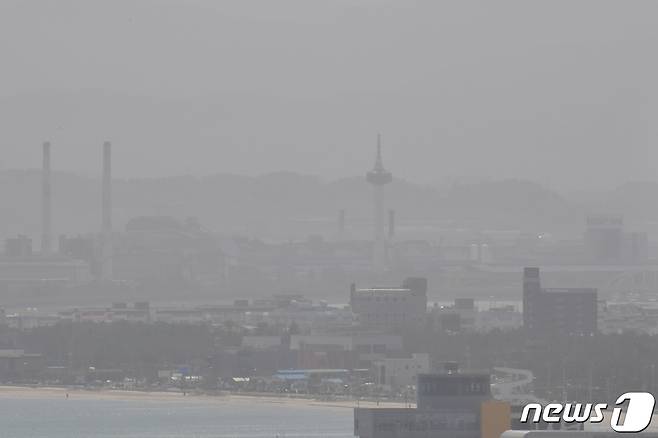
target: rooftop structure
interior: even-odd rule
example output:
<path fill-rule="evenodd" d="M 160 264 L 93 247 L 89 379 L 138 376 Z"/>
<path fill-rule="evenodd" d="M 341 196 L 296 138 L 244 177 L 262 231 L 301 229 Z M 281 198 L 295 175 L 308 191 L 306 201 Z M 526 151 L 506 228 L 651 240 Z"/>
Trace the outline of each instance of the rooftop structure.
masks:
<path fill-rule="evenodd" d="M 486 432 L 500 433 L 508 429 L 510 421 L 509 405 L 494 401 L 491 395 L 489 374 L 463 373 L 451 369 L 443 373 L 419 374 L 417 378 L 417 408 L 356 408 L 354 415 L 354 434 L 360 438 L 435 437 L 447 437 L 477 438 L 491 436 Z M 494 418 L 498 424 L 493 425 Z"/>

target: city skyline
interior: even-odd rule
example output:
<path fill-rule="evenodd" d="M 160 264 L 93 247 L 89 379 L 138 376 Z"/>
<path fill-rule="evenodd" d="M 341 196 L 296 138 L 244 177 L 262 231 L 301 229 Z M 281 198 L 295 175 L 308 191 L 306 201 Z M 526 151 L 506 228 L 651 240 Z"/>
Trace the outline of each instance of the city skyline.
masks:
<path fill-rule="evenodd" d="M 181 437 L 488 438 L 613 437 L 621 431 L 658 438 L 658 375 L 658 70 L 658 2 L 583 0 L 578 2 L 346 0 L 57 0 L 0 0 L 0 121 L 0 405 L 3 437 Z"/>

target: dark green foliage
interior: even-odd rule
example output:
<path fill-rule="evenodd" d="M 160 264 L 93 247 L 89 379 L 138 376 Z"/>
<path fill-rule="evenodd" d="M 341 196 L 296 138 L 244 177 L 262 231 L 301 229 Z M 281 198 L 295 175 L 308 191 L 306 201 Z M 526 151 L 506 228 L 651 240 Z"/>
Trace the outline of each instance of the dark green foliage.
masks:
<path fill-rule="evenodd" d="M 405 334 L 405 345 L 410 352 L 430 352 L 436 368 L 440 368 L 442 362 L 457 361 L 464 368 L 479 370 L 489 370 L 495 367 L 506 367 L 530 369 L 535 373 L 535 391 L 538 396 L 553 400 L 563 400 L 608 401 L 627 391 L 638 390 L 658 391 L 658 337 L 632 333 L 599 335 L 586 337 L 574 336 L 564 338 L 550 337 L 542 339 L 531 339 L 521 330 L 509 332 L 494 331 L 486 334 L 473 333 L 449 334 L 426 331 Z"/>

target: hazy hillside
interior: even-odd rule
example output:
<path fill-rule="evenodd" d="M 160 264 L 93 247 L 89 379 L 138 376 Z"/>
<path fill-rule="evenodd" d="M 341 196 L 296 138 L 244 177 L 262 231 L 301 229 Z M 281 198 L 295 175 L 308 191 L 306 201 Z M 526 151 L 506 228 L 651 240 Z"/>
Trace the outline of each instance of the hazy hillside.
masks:
<path fill-rule="evenodd" d="M 369 229 L 372 212 L 372 191 L 361 176 L 326 182 L 312 176 L 280 172 L 256 177 L 221 174 L 199 178 L 184 176 L 172 178 L 115 180 L 113 185 L 115 228 L 121 229 L 130 217 L 142 215 L 170 215 L 181 218 L 196 215 L 205 227 L 222 233 L 242 233 L 274 239 L 297 237 L 305 232 L 334 230 L 338 211 L 345 208 L 348 225 L 359 224 L 362 229 Z M 559 230 L 582 226 L 582 217 L 579 208 L 572 206 L 559 195 L 533 183 L 521 181 L 504 181 L 455 186 L 445 191 L 397 180 L 387 187 L 387 207 L 396 209 L 399 224 L 429 223 L 478 228 L 517 228 L 531 230 Z M 94 178 L 67 173 L 55 172 L 53 178 L 54 228 L 58 234 L 96 231 L 100 222 L 100 181 Z M 40 216 L 40 174 L 38 170 L 0 172 L 0 195 L 4 201 L 0 211 L 0 229 L 4 236 L 20 233 L 38 236 Z"/>

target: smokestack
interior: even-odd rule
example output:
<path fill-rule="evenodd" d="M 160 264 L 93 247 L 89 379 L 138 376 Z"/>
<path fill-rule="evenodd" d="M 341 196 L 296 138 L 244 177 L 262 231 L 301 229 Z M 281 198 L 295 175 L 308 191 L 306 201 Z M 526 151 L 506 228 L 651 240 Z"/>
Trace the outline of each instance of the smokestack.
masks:
<path fill-rule="evenodd" d="M 112 208 L 111 189 L 111 143 L 107 141 L 103 145 L 103 168 L 102 191 L 102 249 L 101 272 L 101 280 L 106 281 L 112 280 L 113 274 L 112 257 L 113 259 L 112 240 L 112 233 L 111 212 Z"/>
<path fill-rule="evenodd" d="M 50 151 L 50 142 L 43 142 L 42 165 L 42 224 L 41 249 L 42 253 L 47 253 L 51 252 L 52 246 L 51 213 L 51 174 Z"/>
<path fill-rule="evenodd" d="M 395 233 L 395 210 L 391 209 L 390 209 L 388 213 L 389 213 L 388 228 L 388 238 L 391 239 L 394 237 Z"/>

